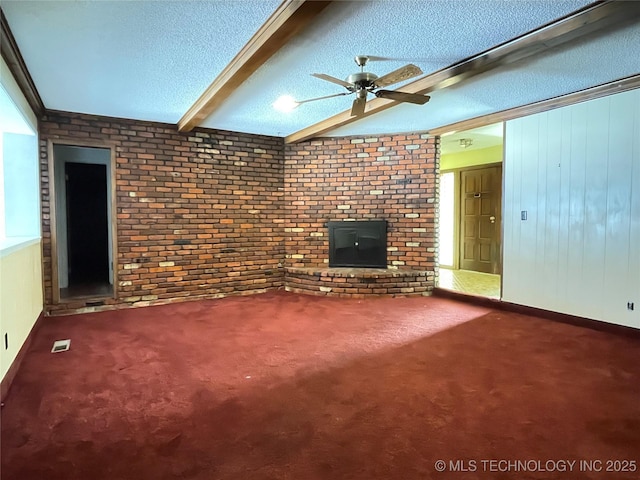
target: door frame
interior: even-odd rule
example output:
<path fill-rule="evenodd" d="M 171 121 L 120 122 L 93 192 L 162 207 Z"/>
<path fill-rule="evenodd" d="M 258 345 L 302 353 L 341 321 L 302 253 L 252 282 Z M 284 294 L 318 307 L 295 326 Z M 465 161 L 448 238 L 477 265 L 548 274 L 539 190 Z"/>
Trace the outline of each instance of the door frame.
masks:
<path fill-rule="evenodd" d="M 453 261 L 451 265 L 442 266 L 438 260 L 439 268 L 455 269 L 453 270 L 459 269 L 459 223 L 460 214 L 459 210 L 460 206 L 459 198 L 460 184 L 460 171 L 465 169 L 463 168 L 455 168 L 439 171 L 439 176 L 448 173 L 453 173 L 453 214 L 454 218 L 453 225 Z M 440 220 L 439 222 L 439 229 L 440 227 Z"/>
<path fill-rule="evenodd" d="M 504 162 L 496 162 L 442 170 L 439 174 L 450 173 L 454 173 L 454 239 L 453 237 L 454 244 L 453 267 L 446 266 L 442 268 L 451 268 L 456 270 L 460 268 L 460 248 L 461 212 L 460 198 L 461 184 L 461 172 L 493 167 L 501 167 L 501 176 L 500 180 L 501 196 L 499 208 L 501 213 L 499 214 L 500 226 L 498 233 L 500 238 L 500 246 L 498 254 L 498 264 L 500 275 L 502 275 L 502 265 L 503 223 L 502 216 L 504 197 L 503 199 L 504 185 Z"/>
<path fill-rule="evenodd" d="M 51 252 L 51 270 L 52 300 L 53 304 L 61 304 L 59 275 L 57 226 L 58 224 L 56 198 L 56 175 L 55 146 L 62 146 L 86 148 L 98 148 L 110 151 L 108 174 L 111 187 L 108 191 L 110 198 L 106 200 L 111 209 L 111 220 L 110 231 L 112 239 L 110 252 L 112 261 L 111 266 L 113 281 L 111 298 L 117 298 L 118 275 L 117 262 L 118 257 L 117 238 L 116 169 L 116 146 L 113 142 L 104 141 L 82 140 L 61 137 L 63 138 L 48 139 L 47 143 L 48 157 L 48 166 L 50 218 Z"/>

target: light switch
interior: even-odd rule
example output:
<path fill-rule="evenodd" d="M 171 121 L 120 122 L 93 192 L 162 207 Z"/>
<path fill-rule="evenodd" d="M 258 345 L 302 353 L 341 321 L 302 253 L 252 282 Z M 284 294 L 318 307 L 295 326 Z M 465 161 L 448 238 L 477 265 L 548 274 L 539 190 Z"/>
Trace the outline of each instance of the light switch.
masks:
<path fill-rule="evenodd" d="M 527 220 L 527 212 L 528 211 L 525 210 L 521 211 L 521 220 Z"/>

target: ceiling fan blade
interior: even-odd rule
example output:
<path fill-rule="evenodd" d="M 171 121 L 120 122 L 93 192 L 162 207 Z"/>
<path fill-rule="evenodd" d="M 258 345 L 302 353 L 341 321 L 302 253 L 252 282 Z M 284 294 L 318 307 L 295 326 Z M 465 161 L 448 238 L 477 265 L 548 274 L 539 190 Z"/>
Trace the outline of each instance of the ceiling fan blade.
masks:
<path fill-rule="evenodd" d="M 358 97 L 354 100 L 351 111 L 351 116 L 360 116 L 364 114 L 366 103 L 366 97 L 362 98 Z"/>
<path fill-rule="evenodd" d="M 312 73 L 311 75 L 317 78 L 337 84 L 342 86 L 346 88 L 352 89 L 353 85 L 350 83 L 329 75 L 320 73 Z"/>
<path fill-rule="evenodd" d="M 343 92 L 335 94 L 329 95 L 298 101 L 295 103 L 300 104 L 331 98 L 346 95 L 350 95 L 354 92 Z"/>
<path fill-rule="evenodd" d="M 398 61 L 398 59 L 390 57 L 377 56 L 371 55 L 366 55 L 369 61 Z"/>
<path fill-rule="evenodd" d="M 375 80 L 374 84 L 378 88 L 383 87 L 402 81 L 409 79 L 422 74 L 422 70 L 418 67 L 412 64 L 409 64 L 391 72 Z"/>
<path fill-rule="evenodd" d="M 388 99 L 397 101 L 402 102 L 406 102 L 421 105 L 427 103 L 430 99 L 429 95 L 424 95 L 387 90 L 380 90 L 373 93 L 377 96 L 376 97 Z"/>
<path fill-rule="evenodd" d="M 405 62 L 430 63 L 445 63 L 448 65 L 454 63 L 455 59 L 451 59 L 450 57 L 440 56 L 419 57 L 417 56 L 407 57 L 409 56 L 401 57 L 387 57 L 383 56 L 367 55 L 368 61 L 373 62 L 387 62 L 391 61 L 400 62 Z"/>

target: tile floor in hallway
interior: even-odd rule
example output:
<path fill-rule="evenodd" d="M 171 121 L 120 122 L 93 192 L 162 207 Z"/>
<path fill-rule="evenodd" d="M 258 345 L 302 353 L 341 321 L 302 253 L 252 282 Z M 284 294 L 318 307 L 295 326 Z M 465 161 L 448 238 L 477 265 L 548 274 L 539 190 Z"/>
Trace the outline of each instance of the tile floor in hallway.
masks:
<path fill-rule="evenodd" d="M 477 295 L 499 299 L 501 286 L 500 275 L 490 274 L 465 270 L 457 270 L 440 268 L 438 287 L 463 293 Z"/>

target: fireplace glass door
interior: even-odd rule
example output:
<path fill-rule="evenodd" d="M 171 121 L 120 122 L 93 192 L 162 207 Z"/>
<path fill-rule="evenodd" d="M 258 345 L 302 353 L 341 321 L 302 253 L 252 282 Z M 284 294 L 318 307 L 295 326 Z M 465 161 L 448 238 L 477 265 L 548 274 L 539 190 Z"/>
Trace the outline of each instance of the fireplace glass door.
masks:
<path fill-rule="evenodd" d="M 356 267 L 387 268 L 387 251 L 386 220 L 372 220 L 370 221 L 332 221 L 328 223 L 329 229 L 329 267 Z"/>

